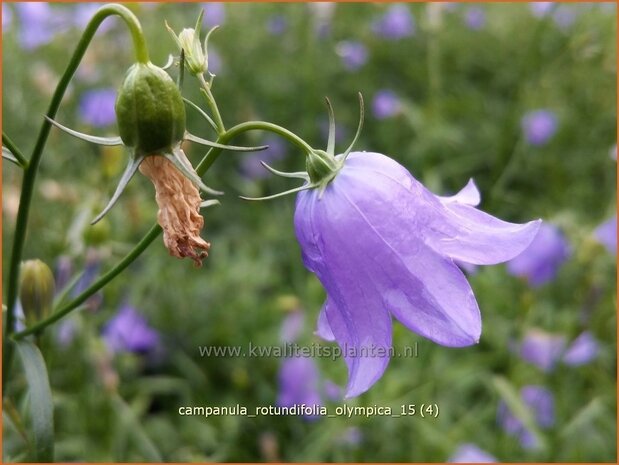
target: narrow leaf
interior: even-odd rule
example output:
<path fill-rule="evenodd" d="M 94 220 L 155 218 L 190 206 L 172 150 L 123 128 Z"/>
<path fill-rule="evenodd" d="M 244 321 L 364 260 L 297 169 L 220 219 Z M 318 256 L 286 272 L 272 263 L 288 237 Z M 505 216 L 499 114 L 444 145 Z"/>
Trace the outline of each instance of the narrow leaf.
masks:
<path fill-rule="evenodd" d="M 31 341 L 22 341 L 15 342 L 18 353 L 21 359 L 29 389 L 30 397 L 30 414 L 33 431 L 34 459 L 39 462 L 52 462 L 54 457 L 54 439 L 53 406 L 52 396 L 44 360 L 38 348 Z"/>
<path fill-rule="evenodd" d="M 20 167 L 24 167 L 22 165 L 9 149 L 3 146 L 2 149 L 2 157 L 7 160 L 15 164 Z"/>

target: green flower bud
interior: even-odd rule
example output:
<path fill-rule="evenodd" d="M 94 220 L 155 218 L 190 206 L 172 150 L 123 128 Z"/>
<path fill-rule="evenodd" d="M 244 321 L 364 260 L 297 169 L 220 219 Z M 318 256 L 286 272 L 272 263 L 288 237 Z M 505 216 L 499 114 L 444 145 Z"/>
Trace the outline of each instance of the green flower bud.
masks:
<path fill-rule="evenodd" d="M 184 138 L 186 118 L 184 104 L 180 91 L 174 82 L 165 71 L 149 62 L 145 64 L 137 63 L 129 69 L 119 91 L 115 107 L 120 136 L 124 144 L 135 149 L 136 155 L 147 155 L 172 151 L 172 146 L 179 143 Z"/>
<path fill-rule="evenodd" d="M 197 76 L 202 75 L 208 71 L 208 41 L 212 32 L 216 30 L 218 26 L 213 27 L 207 34 L 204 43 L 204 47 L 200 42 L 202 20 L 204 11 L 202 10 L 198 17 L 195 28 L 184 28 L 177 37 L 172 28 L 166 23 L 166 27 L 179 49 L 184 52 L 185 65 L 191 74 Z"/>
<path fill-rule="evenodd" d="M 47 317 L 51 312 L 55 290 L 55 284 L 53 275 L 49 267 L 40 260 L 36 259 L 26 261 L 22 263 L 20 277 L 20 298 L 27 325 L 31 325 Z"/>

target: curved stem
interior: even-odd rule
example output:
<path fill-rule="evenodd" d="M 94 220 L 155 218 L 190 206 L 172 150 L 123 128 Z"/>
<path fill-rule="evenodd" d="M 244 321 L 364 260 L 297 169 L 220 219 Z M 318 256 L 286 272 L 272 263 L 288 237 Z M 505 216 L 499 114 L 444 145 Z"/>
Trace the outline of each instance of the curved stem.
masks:
<path fill-rule="evenodd" d="M 24 172 L 22 188 L 16 222 L 8 274 L 7 293 L 7 310 L 3 342 L 2 391 L 4 396 L 4 387 L 12 361 L 13 349 L 8 336 L 14 332 L 15 320 L 15 306 L 17 297 L 19 277 L 19 270 L 26 233 L 31 201 L 40 160 L 50 132 L 51 124 L 48 119 L 44 119 L 40 130 L 28 165 Z M 130 29 L 133 38 L 138 62 L 148 62 L 148 53 L 139 22 L 133 13 L 124 6 L 116 4 L 110 4 L 102 7 L 98 10 L 88 24 L 63 75 L 58 84 L 51 100 L 46 116 L 50 119 L 54 119 L 67 88 L 98 28 L 105 18 L 112 15 L 118 15 L 124 20 Z"/>
<path fill-rule="evenodd" d="M 29 162 L 16 145 L 7 135 L 3 133 L 2 136 L 2 141 L 3 145 L 7 147 L 18 161 L 23 169 L 27 168 Z"/>
<path fill-rule="evenodd" d="M 161 232 L 161 228 L 156 223 L 133 249 L 107 273 L 102 276 L 73 300 L 62 307 L 47 318 L 24 330 L 13 335 L 13 339 L 17 340 L 40 331 L 59 320 L 77 308 L 92 295 L 101 289 L 131 264 L 136 259 L 140 256 Z M 312 150 L 310 146 L 297 136 L 283 127 L 267 122 L 253 121 L 239 124 L 227 131 L 217 139 L 218 143 L 225 144 L 235 137 L 249 130 L 263 130 L 272 132 L 282 136 L 305 151 Z M 202 177 L 222 152 L 221 148 L 214 147 L 210 149 L 196 168 L 196 172 Z"/>

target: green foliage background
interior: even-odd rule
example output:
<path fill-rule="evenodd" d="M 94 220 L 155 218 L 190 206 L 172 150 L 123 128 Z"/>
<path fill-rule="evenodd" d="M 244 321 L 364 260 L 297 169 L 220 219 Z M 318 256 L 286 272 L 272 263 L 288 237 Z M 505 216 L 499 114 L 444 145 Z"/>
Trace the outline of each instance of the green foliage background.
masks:
<path fill-rule="evenodd" d="M 55 400 L 57 460 L 68 461 L 196 461 L 445 461 L 460 443 L 473 442 L 502 461 L 616 461 L 616 259 L 592 239 L 592 230 L 616 210 L 616 163 L 608 154 L 616 139 L 616 26 L 614 9 L 592 4 L 571 5 L 578 14 L 573 24 L 563 29 L 550 18 L 535 18 L 526 4 L 485 4 L 486 24 L 480 31 L 465 27 L 466 4 L 441 12 L 441 25 L 430 28 L 428 4 L 410 4 L 417 26 L 414 37 L 388 42 L 372 33 L 371 22 L 388 7 L 375 4 L 339 4 L 334 9 L 330 34 L 319 39 L 309 4 L 226 4 L 226 21 L 210 40 L 223 62 L 213 89 L 227 126 L 250 119 L 269 120 L 289 128 L 316 147 L 324 146 L 325 95 L 333 102 L 338 124 L 346 134 L 337 144 L 342 151 L 351 140 L 358 117 L 356 93 L 362 91 L 368 108 L 365 127 L 357 148 L 385 153 L 399 161 L 436 194 L 455 192 L 473 176 L 482 194 L 482 209 L 515 223 L 540 217 L 563 228 L 574 251 L 553 282 L 535 290 L 506 273 L 504 266 L 482 267 L 470 279 L 482 311 L 484 326 L 480 345 L 458 350 L 437 346 L 394 324 L 396 348 L 418 343 L 418 358 L 393 359 L 384 376 L 367 394 L 346 402 L 350 406 L 437 403 L 441 410 L 437 419 L 370 417 L 320 419 L 311 423 L 296 417 L 188 417 L 178 415 L 178 406 L 267 405 L 276 403 L 279 358 L 200 358 L 198 345 L 278 345 L 280 326 L 288 311 L 301 308 L 305 315 L 304 344 L 316 343 L 314 323 L 325 296 L 316 278 L 304 269 L 292 227 L 293 197 L 262 203 L 244 203 L 237 195 L 266 195 L 293 187 L 283 179 L 250 180 L 238 168 L 242 154 L 224 153 L 204 179 L 209 186 L 226 191 L 221 207 L 206 210 L 204 235 L 214 246 L 202 269 L 169 257 L 160 240 L 103 292 L 101 310 L 71 316 L 79 330 L 70 346 L 59 346 L 54 329 L 42 340 Z M 98 256 L 104 270 L 131 248 L 156 219 L 156 207 L 151 184 L 138 175 L 109 216 L 102 242 L 85 241 L 85 222 L 110 197 L 127 155 L 98 148 L 53 131 L 43 158 L 27 241 L 26 258 L 38 257 L 52 265 L 60 255 L 73 256 L 78 272 L 88 256 Z M 28 154 L 55 85 L 81 32 L 67 27 L 48 44 L 31 51 L 20 48 L 17 19 L 3 33 L 3 128 Z M 497 379 L 505 379 L 515 391 L 527 384 L 542 384 L 556 395 L 556 426 L 542 432 L 547 447 L 529 452 L 496 425 Z M 128 33 L 118 20 L 112 30 L 96 36 L 57 118 L 77 130 L 97 132 L 77 119 L 80 93 L 99 87 L 117 87 L 133 58 Z M 588 328 L 601 343 L 600 355 L 592 364 L 576 368 L 561 365 L 548 374 L 521 360 L 511 348 L 534 326 L 572 339 Z M 152 360 L 133 354 L 108 355 L 99 333 L 124 300 L 135 306 L 162 335 L 165 349 Z M 153 62 L 161 64 L 175 51 L 163 24 L 166 19 L 176 30 L 193 26 L 200 4 L 132 5 L 144 27 Z M 526 111 L 547 107 L 558 114 L 559 131 L 546 146 L 530 147 L 522 138 L 520 120 Z M 18 169 L 3 163 L 3 269 L 6 273 L 20 183 Z M 361 40 L 369 49 L 369 60 L 359 71 L 347 72 L 335 50 L 341 40 Z M 384 87 L 400 95 L 405 109 L 396 117 L 378 121 L 371 113 L 372 97 Z M 16 425 L 4 415 L 4 460 L 24 460 L 26 447 Z M 344 386 L 347 372 L 343 361 L 317 360 L 323 377 Z M 7 387 L 18 411 L 25 412 L 24 377 L 16 368 Z M 303 156 L 289 145 L 286 159 L 276 163 L 278 169 L 303 170 Z M 289 25 L 282 37 L 268 34 L 267 22 L 281 14 Z M 203 137 L 214 137 L 190 109 L 189 129 Z M 196 82 L 186 76 L 184 94 L 199 102 Z M 260 144 L 265 136 L 255 133 L 233 143 Z M 204 153 L 195 145 L 187 153 L 195 164 Z M 347 441 L 352 426 L 361 432 L 361 442 Z M 60 3 L 52 8 L 70 14 L 75 6 Z"/>

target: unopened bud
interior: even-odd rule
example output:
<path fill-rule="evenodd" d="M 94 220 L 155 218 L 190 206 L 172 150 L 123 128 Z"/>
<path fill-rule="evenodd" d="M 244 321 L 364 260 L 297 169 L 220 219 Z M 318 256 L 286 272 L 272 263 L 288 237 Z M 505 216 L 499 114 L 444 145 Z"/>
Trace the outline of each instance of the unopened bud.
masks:
<path fill-rule="evenodd" d="M 181 141 L 184 136 L 186 119 L 184 103 L 180 91 L 174 82 L 164 70 L 150 63 L 136 63 L 128 70 L 123 83 L 119 91 L 115 107 L 120 136 L 124 144 L 135 149 L 136 155 L 148 155 L 171 151 L 171 147 Z"/>
<path fill-rule="evenodd" d="M 36 259 L 26 261 L 22 263 L 20 277 L 20 298 L 27 325 L 29 326 L 47 317 L 51 312 L 55 290 L 54 277 L 49 267 L 40 260 Z"/>

